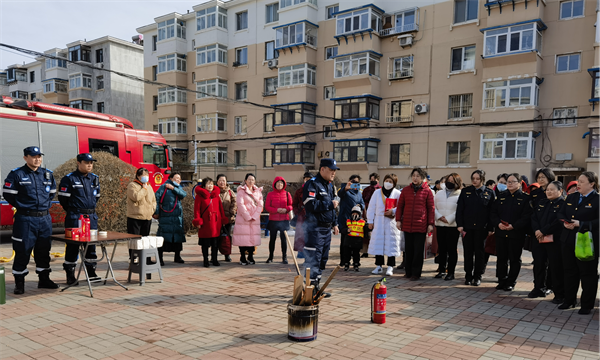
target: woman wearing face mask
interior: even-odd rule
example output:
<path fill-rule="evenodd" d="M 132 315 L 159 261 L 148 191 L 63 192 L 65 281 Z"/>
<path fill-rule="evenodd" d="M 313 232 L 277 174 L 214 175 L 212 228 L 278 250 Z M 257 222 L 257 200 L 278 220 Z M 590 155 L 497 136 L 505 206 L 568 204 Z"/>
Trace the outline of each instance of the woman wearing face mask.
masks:
<path fill-rule="evenodd" d="M 220 196 L 223 206 L 225 217 L 229 219 L 229 223 L 223 226 L 222 232 L 219 241 L 219 250 L 225 257 L 225 262 L 231 262 L 231 236 L 232 226 L 235 221 L 235 216 L 237 212 L 236 194 L 228 187 L 226 175 L 220 173 L 217 177 L 217 185 L 220 190 Z"/>
<path fill-rule="evenodd" d="M 457 203 L 461 192 L 462 180 L 457 173 L 451 173 L 447 178 L 440 191 L 436 193 L 434 199 L 437 236 L 440 269 L 435 278 L 443 278 L 448 281 L 453 280 L 458 257 L 457 249 L 458 239 L 460 234 L 457 229 L 456 218 Z M 445 267 L 446 261 L 448 261 L 447 274 Z"/>
<path fill-rule="evenodd" d="M 194 205 L 194 219 L 191 223 L 198 228 L 198 244 L 201 245 L 204 260 L 203 267 L 209 267 L 209 248 L 211 251 L 211 261 L 214 266 L 221 266 L 217 259 L 217 246 L 222 226 L 228 223 L 229 219 L 225 217 L 224 211 L 220 197 L 220 188 L 214 185 L 213 179 L 208 177 L 203 179 L 201 186 L 196 187 L 195 191 L 196 195 Z"/>
<path fill-rule="evenodd" d="M 508 174 L 504 173 L 500 174 L 499 174 L 497 178 L 497 183 L 495 190 L 496 199 L 500 193 L 507 190 L 507 184 Z"/>
<path fill-rule="evenodd" d="M 233 246 L 239 246 L 241 255 L 240 260 L 241 265 L 256 264 L 253 255 L 253 247 L 261 245 L 261 238 L 260 217 L 264 204 L 262 194 L 262 187 L 260 188 L 255 185 L 256 181 L 254 174 L 248 173 L 245 178 L 244 184 L 237 189 L 237 196 L 238 212 L 233 232 L 232 243 Z M 246 260 L 245 252 L 248 251 L 248 259 Z"/>
<path fill-rule="evenodd" d="M 577 192 L 568 196 L 558 217 L 564 222 L 561 237 L 564 273 L 565 294 L 564 303 L 557 308 L 566 309 L 576 306 L 579 283 L 581 283 L 581 307 L 578 313 L 584 315 L 590 314 L 593 309 L 598 289 L 598 274 L 599 228 L 600 224 L 599 217 L 600 198 L 598 194 L 598 177 L 596 173 L 587 170 L 578 177 Z M 575 245 L 577 233 L 591 232 L 594 246 L 594 259 L 590 261 L 581 261 L 575 257 Z"/>
<path fill-rule="evenodd" d="M 163 252 L 174 252 L 174 263 L 185 263 L 180 254 L 183 248 L 183 243 L 186 242 L 183 224 L 183 220 L 182 201 L 187 195 L 180 185 L 181 181 L 180 173 L 174 172 L 169 175 L 168 180 L 156 191 L 156 198 L 157 206 L 154 216 L 159 222 L 157 236 L 162 236 L 164 239 L 163 246 L 158 248 L 160 264 L 164 266 L 163 256 Z"/>
<path fill-rule="evenodd" d="M 531 209 L 529 196 L 521 191 L 521 179 L 518 173 L 513 173 L 508 176 L 507 183 L 508 191 L 501 192 L 492 209 L 491 217 L 492 223 L 496 228 L 497 273 L 499 283 L 495 288 L 510 291 L 514 290 L 521 266 L 521 256 L 528 229 L 531 223 Z"/>
<path fill-rule="evenodd" d="M 136 176 L 135 180 L 129 183 L 127 187 L 127 233 L 145 236 L 149 236 L 152 219 L 156 209 L 156 201 L 155 194 L 149 182 L 149 171 L 145 168 L 139 168 L 136 172 Z"/>
<path fill-rule="evenodd" d="M 372 274 L 380 274 L 383 272 L 384 260 L 384 256 L 388 256 L 386 275 L 391 277 L 395 264 L 395 257 L 400 255 L 400 245 L 401 235 L 400 231 L 396 226 L 396 209 L 401 193 L 396 187 L 398 177 L 394 174 L 389 174 L 384 177 L 383 189 L 376 189 L 371 198 L 370 204 L 367 210 L 367 220 L 368 226 L 372 231 L 368 253 L 375 255 L 375 263 L 376 267 Z"/>
<path fill-rule="evenodd" d="M 434 204 L 433 193 L 424 182 L 427 176 L 426 172 L 420 168 L 414 168 L 411 174 L 411 184 L 403 189 L 399 198 L 398 205 L 395 216 L 397 228 L 404 232 L 405 242 L 405 277 L 413 281 L 419 280 L 421 276 L 424 258 L 424 247 L 427 233 L 433 232 L 433 228 L 435 212 Z"/>
<path fill-rule="evenodd" d="M 547 297 L 551 289 L 554 293 L 553 304 L 561 304 L 564 299 L 564 291 L 563 274 L 560 244 L 560 238 L 563 227 L 557 216 L 564 205 L 564 200 L 562 194 L 562 183 L 558 181 L 554 181 L 546 185 L 546 189 L 544 197 L 539 201 L 532 214 L 532 227 L 535 237 L 533 244 L 535 251 L 532 252 L 534 260 L 534 288 L 528 295 L 529 298 Z M 547 284 L 547 275 L 551 275 L 552 279 L 552 285 Z"/>
<path fill-rule="evenodd" d="M 270 232 L 269 251 L 269 256 L 266 263 L 273 263 L 274 254 L 277 236 L 277 232 L 279 232 L 281 241 L 282 259 L 282 264 L 288 264 L 287 257 L 287 243 L 285 231 L 289 230 L 290 225 L 289 222 L 290 218 L 289 213 L 292 209 L 292 198 L 290 193 L 286 191 L 287 183 L 283 177 L 277 176 L 273 182 L 273 191 L 268 193 L 265 203 L 265 209 L 269 214 L 268 228 Z"/>

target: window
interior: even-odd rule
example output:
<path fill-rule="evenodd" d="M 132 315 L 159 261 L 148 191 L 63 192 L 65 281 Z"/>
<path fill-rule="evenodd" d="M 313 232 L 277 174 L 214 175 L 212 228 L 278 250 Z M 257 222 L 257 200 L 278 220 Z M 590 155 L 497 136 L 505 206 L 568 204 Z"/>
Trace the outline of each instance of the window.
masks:
<path fill-rule="evenodd" d="M 388 79 L 396 79 L 409 78 L 413 77 L 414 73 L 414 69 L 413 64 L 414 64 L 414 60 L 412 55 L 392 59 L 392 72 L 388 75 Z"/>
<path fill-rule="evenodd" d="M 217 79 L 208 80 L 197 82 L 196 88 L 197 92 L 196 97 L 198 99 L 209 97 L 214 97 L 227 98 L 228 93 L 227 82 L 226 80 Z"/>
<path fill-rule="evenodd" d="M 447 142 L 447 155 L 446 164 L 449 165 L 470 164 L 470 142 Z"/>
<path fill-rule="evenodd" d="M 573 18 L 578 17 L 584 17 L 584 0 L 575 0 L 573 1 L 564 1 L 560 3 L 560 19 L 564 20 Z"/>
<path fill-rule="evenodd" d="M 178 89 L 174 87 L 170 87 L 166 88 L 158 88 L 158 105 L 164 104 L 175 103 L 187 103 L 187 92 L 184 90 Z"/>
<path fill-rule="evenodd" d="M 22 91 L 14 91 L 10 93 L 10 97 L 14 99 L 21 99 L 28 100 L 28 96 L 29 96 L 28 92 Z"/>
<path fill-rule="evenodd" d="M 227 115 L 222 113 L 213 113 L 211 114 L 202 114 L 196 115 L 197 132 L 223 132 L 227 131 L 227 125 L 226 127 L 227 119 Z"/>
<path fill-rule="evenodd" d="M 467 118 L 472 116 L 472 102 L 473 94 L 463 94 L 459 95 L 449 95 L 449 104 L 448 119 Z"/>
<path fill-rule="evenodd" d="M 307 22 L 301 22 L 276 28 L 276 49 L 298 44 L 306 44 L 317 47 L 317 27 Z"/>
<path fill-rule="evenodd" d="M 528 105 L 537 105 L 538 103 L 539 89 L 535 78 L 528 78 L 516 80 L 488 82 L 484 84 L 484 109 L 490 109 L 495 108 Z M 507 93 L 509 98 L 507 100 Z"/>
<path fill-rule="evenodd" d="M 158 23 L 158 42 L 163 40 L 172 38 L 176 36 L 182 39 L 186 39 L 186 23 L 181 20 L 176 21 L 175 19 L 171 19 Z"/>
<path fill-rule="evenodd" d="M 270 41 L 265 43 L 265 60 L 269 60 L 277 58 L 279 54 L 277 50 L 275 50 L 275 41 Z"/>
<path fill-rule="evenodd" d="M 246 134 L 247 128 L 247 117 L 245 116 L 234 117 L 234 134 L 238 135 L 242 135 Z"/>
<path fill-rule="evenodd" d="M 386 118 L 386 123 L 394 123 L 413 122 L 413 102 L 410 100 L 406 101 L 392 101 L 389 106 L 388 111 L 388 115 Z"/>
<path fill-rule="evenodd" d="M 307 2 L 316 6 L 317 6 L 317 0 L 280 0 L 280 8 L 284 8 L 289 6 Z"/>
<path fill-rule="evenodd" d="M 537 45 L 537 51 L 541 52 L 541 34 L 536 28 L 536 23 L 530 23 L 528 24 L 515 26 L 485 31 L 485 45 L 484 56 L 502 55 L 536 49 Z"/>
<path fill-rule="evenodd" d="M 335 98 L 336 94 L 336 90 L 334 86 L 325 86 L 324 89 L 324 99 L 330 99 Z"/>
<path fill-rule="evenodd" d="M 284 125 L 307 123 L 308 124 L 315 124 L 315 113 L 316 109 L 314 104 L 302 103 L 297 103 L 299 104 L 294 104 L 278 106 L 275 107 L 275 126 Z"/>
<path fill-rule="evenodd" d="M 411 31 L 418 30 L 417 15 L 417 9 L 412 9 L 406 11 L 395 14 L 395 25 L 393 26 L 388 34 L 398 34 Z"/>
<path fill-rule="evenodd" d="M 263 167 L 268 168 L 274 167 L 273 166 L 273 149 L 264 149 L 263 152 L 263 159 L 264 157 Z"/>
<path fill-rule="evenodd" d="M 53 59 L 47 58 L 46 61 L 46 70 L 51 69 L 57 67 L 67 68 L 67 64 L 66 60 L 60 59 Z M 60 56 L 64 56 L 64 54 L 52 53 L 48 54 L 48 55 L 56 57 Z"/>
<path fill-rule="evenodd" d="M 478 0 L 455 0 L 454 9 L 454 22 L 455 24 L 473 20 L 477 19 L 478 15 Z"/>
<path fill-rule="evenodd" d="M 264 132 L 273 132 L 274 130 L 274 113 L 266 113 L 268 114 L 264 114 Z"/>
<path fill-rule="evenodd" d="M 96 89 L 99 90 L 103 90 L 104 88 L 104 81 L 103 76 L 97 76 L 96 78 L 96 82 L 97 86 Z"/>
<path fill-rule="evenodd" d="M 335 4 L 337 5 L 330 6 L 326 8 L 326 14 L 327 12 L 326 18 L 327 20 L 335 17 L 333 14 L 339 11 L 339 5 Z"/>
<path fill-rule="evenodd" d="M 305 84 L 316 85 L 316 66 L 310 65 L 305 63 L 286 67 L 280 68 L 278 70 L 279 77 L 278 86 L 288 86 L 292 85 Z"/>
<path fill-rule="evenodd" d="M 74 101 L 71 101 L 70 103 L 70 107 L 72 108 L 90 111 L 93 111 L 93 105 L 92 101 L 84 100 L 78 100 Z"/>
<path fill-rule="evenodd" d="M 333 142 L 334 146 L 334 159 L 339 162 L 378 162 L 378 144 L 376 141 L 362 140 L 336 140 Z"/>
<path fill-rule="evenodd" d="M 30 93 L 30 101 L 35 101 L 36 99 L 36 93 Z"/>
<path fill-rule="evenodd" d="M 328 139 L 335 138 L 336 136 L 334 128 L 334 126 L 328 125 L 323 127 L 323 137 L 324 139 Z"/>
<path fill-rule="evenodd" d="M 592 99 L 596 99 L 600 98 L 600 71 L 593 71 L 592 74 L 593 81 L 592 86 Z"/>
<path fill-rule="evenodd" d="M 156 81 L 157 79 L 158 67 L 156 66 L 152 66 L 152 71 L 153 81 Z"/>
<path fill-rule="evenodd" d="M 348 33 L 361 31 L 369 29 L 379 32 L 381 29 L 381 18 L 382 14 L 374 8 L 370 7 L 369 8 L 358 10 L 337 15 L 336 26 L 336 35 L 340 35 Z"/>
<path fill-rule="evenodd" d="M 452 57 L 451 70 L 452 72 L 457 71 L 470 70 L 474 69 L 475 57 L 475 52 L 476 48 L 473 44 L 473 46 L 461 47 L 452 49 Z"/>
<path fill-rule="evenodd" d="M 235 51 L 236 57 L 235 61 L 234 66 L 247 65 L 248 63 L 248 51 L 247 47 L 242 47 L 244 48 L 237 48 Z"/>
<path fill-rule="evenodd" d="M 95 51 L 95 55 L 96 63 L 102 63 L 104 62 L 103 55 L 103 49 L 98 49 Z"/>
<path fill-rule="evenodd" d="M 481 159 L 529 159 L 534 158 L 535 152 L 535 140 L 533 139 L 532 132 L 513 132 L 509 133 L 491 133 L 481 134 Z"/>
<path fill-rule="evenodd" d="M 158 96 L 153 96 L 153 111 L 157 111 L 158 103 Z M 158 131 L 157 129 L 156 131 Z"/>
<path fill-rule="evenodd" d="M 590 135 L 588 157 L 591 158 L 596 158 L 600 157 L 600 133 L 599 128 L 590 128 Z"/>
<path fill-rule="evenodd" d="M 294 164 L 301 163 L 314 164 L 315 160 L 315 143 L 279 143 L 275 144 L 274 153 L 274 164 Z"/>
<path fill-rule="evenodd" d="M 152 52 L 157 51 L 157 42 L 158 38 L 157 35 L 153 35 L 152 38 Z"/>
<path fill-rule="evenodd" d="M 236 83 L 236 100 L 243 100 L 247 99 L 247 82 L 244 82 L 240 83 Z"/>
<path fill-rule="evenodd" d="M 90 152 L 107 152 L 117 157 L 119 156 L 118 141 L 112 141 L 95 139 L 89 138 L 88 143 Z M 149 145 L 144 145 L 147 146 Z"/>
<path fill-rule="evenodd" d="M 167 163 L 166 150 L 161 146 L 153 144 L 143 144 L 143 163 L 156 165 L 158 167 L 163 169 L 167 167 Z"/>
<path fill-rule="evenodd" d="M 410 144 L 390 144 L 390 166 L 410 166 Z"/>
<path fill-rule="evenodd" d="M 209 46 L 200 47 L 196 49 L 196 65 L 201 65 L 216 62 L 218 62 L 226 65 L 228 61 L 227 60 L 227 46 L 219 44 L 207 45 Z"/>
<path fill-rule="evenodd" d="M 238 31 L 243 30 L 248 28 L 248 13 L 249 12 L 245 11 L 236 14 L 236 31 Z"/>
<path fill-rule="evenodd" d="M 218 25 L 218 26 L 222 28 L 227 29 L 227 10 L 223 8 L 214 6 L 196 12 L 197 27 L 197 31 L 207 29 Z"/>
<path fill-rule="evenodd" d="M 579 71 L 580 69 L 580 60 L 581 54 L 577 53 L 575 54 L 561 55 L 557 56 L 556 61 L 556 72 L 561 73 Z"/>
<path fill-rule="evenodd" d="M 104 113 L 105 111 L 104 102 L 98 102 L 97 105 L 97 112 L 100 113 Z"/>
<path fill-rule="evenodd" d="M 235 151 L 234 152 L 234 160 L 235 166 L 241 166 L 246 165 L 246 155 L 247 151 L 245 150 L 237 150 Z"/>
<path fill-rule="evenodd" d="M 197 148 L 197 163 L 202 164 L 227 164 L 227 148 Z"/>
<path fill-rule="evenodd" d="M 278 79 L 277 77 L 274 77 L 270 78 L 265 78 L 264 83 L 265 88 L 264 89 L 264 96 L 277 94 L 277 83 Z"/>
<path fill-rule="evenodd" d="M 369 97 L 363 97 L 359 98 L 355 98 L 339 100 L 335 100 L 335 106 L 334 117 L 337 119 L 349 119 L 366 118 L 379 120 L 379 109 L 380 101 L 377 99 Z"/>
<path fill-rule="evenodd" d="M 335 78 L 339 78 L 364 74 L 379 76 L 380 62 L 380 57 L 371 53 L 363 53 L 359 54 L 344 56 L 335 58 Z"/>
<path fill-rule="evenodd" d="M 35 71 L 31 71 L 30 73 L 29 71 L 29 81 L 30 83 L 34 83 L 35 81 Z"/>
<path fill-rule="evenodd" d="M 196 104 L 192 104 L 192 114 L 195 114 L 196 110 Z"/>
<path fill-rule="evenodd" d="M 572 107 L 570 108 L 558 108 L 553 110 L 553 119 L 557 119 L 552 122 L 553 126 L 577 126 L 577 107 Z"/>
<path fill-rule="evenodd" d="M 54 79 L 43 83 L 45 84 L 44 85 L 44 93 L 49 93 L 53 92 L 62 93 L 66 93 L 67 91 L 67 83 L 68 82 Z"/>
<path fill-rule="evenodd" d="M 187 123 L 186 119 L 182 118 L 174 117 L 166 118 L 158 119 L 158 132 L 162 134 L 186 134 Z"/>
<path fill-rule="evenodd" d="M 168 55 L 162 56 L 158 58 L 158 73 L 166 72 L 171 71 L 176 71 L 174 70 L 185 72 L 187 71 L 186 66 L 186 55 L 180 54 L 170 54 Z"/>
<path fill-rule="evenodd" d="M 272 4 L 266 5 L 266 18 L 265 22 L 268 24 L 269 23 L 276 22 L 279 20 L 279 16 L 278 12 L 279 8 L 279 3 L 276 3 Z"/>
<path fill-rule="evenodd" d="M 76 45 L 78 46 L 70 47 L 69 50 L 69 60 L 74 62 L 79 61 L 91 62 L 90 55 L 91 51 L 89 47 L 88 46 L 80 45 Z"/>
<path fill-rule="evenodd" d="M 334 57 L 338 55 L 338 46 L 331 46 L 325 48 L 325 60 L 333 59 Z"/>
<path fill-rule="evenodd" d="M 83 87 L 84 88 L 92 88 L 92 79 L 91 75 L 83 74 L 75 74 L 69 76 L 69 88 L 72 89 Z"/>

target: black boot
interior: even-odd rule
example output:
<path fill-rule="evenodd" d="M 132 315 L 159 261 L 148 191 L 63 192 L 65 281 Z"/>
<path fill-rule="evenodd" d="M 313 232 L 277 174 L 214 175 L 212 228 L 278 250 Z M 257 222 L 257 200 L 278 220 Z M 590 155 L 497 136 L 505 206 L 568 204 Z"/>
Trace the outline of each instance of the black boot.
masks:
<path fill-rule="evenodd" d="M 208 258 L 209 254 L 209 244 L 207 243 L 203 243 L 202 246 L 203 260 L 204 258 L 203 265 L 204 267 L 208 268 L 209 266 L 209 262 Z M 208 239 L 203 239 L 203 241 L 207 242 L 210 240 Z"/>
<path fill-rule="evenodd" d="M 75 274 L 76 264 L 63 264 L 63 267 L 65 271 L 66 275 L 66 277 L 67 285 L 72 286 L 76 286 L 79 284 L 75 276 Z"/>
<path fill-rule="evenodd" d="M 272 263 L 273 261 L 273 255 L 274 257 L 273 253 L 270 253 L 268 259 L 267 258 L 266 263 Z"/>
<path fill-rule="evenodd" d="M 400 265 L 396 267 L 398 268 L 396 269 L 400 269 L 400 270 L 405 268 L 405 258 L 406 256 L 404 250 L 402 253 L 402 261 Z"/>
<path fill-rule="evenodd" d="M 287 255 L 285 254 L 283 254 L 282 259 L 282 263 L 284 264 L 288 264 Z"/>
<path fill-rule="evenodd" d="M 100 278 L 96 273 L 95 271 L 96 267 L 96 263 L 85 263 L 85 265 L 90 281 L 99 280 L 100 280 Z"/>
<path fill-rule="evenodd" d="M 252 247 L 248 247 L 248 264 L 253 265 L 255 264 L 255 261 L 253 257 L 254 248 Z"/>
<path fill-rule="evenodd" d="M 311 280 L 311 285 L 315 286 L 314 287 L 314 290 L 313 297 L 315 297 L 319 291 L 320 289 L 320 284 L 319 280 Z M 321 295 L 325 295 L 325 298 L 327 298 L 331 297 L 331 294 L 326 292 L 325 292 Z"/>
<path fill-rule="evenodd" d="M 179 263 L 182 264 L 186 262 L 181 258 L 180 251 L 176 251 L 178 252 L 175 252 L 174 261 L 175 263 Z M 165 265 L 164 264 L 162 260 L 162 255 L 161 257 L 161 266 Z"/>
<path fill-rule="evenodd" d="M 59 285 L 50 280 L 49 275 L 50 271 L 43 271 L 38 274 L 39 279 L 38 284 L 38 288 L 53 289 L 58 289 Z"/>
<path fill-rule="evenodd" d="M 15 284 L 14 293 L 16 295 L 24 294 L 24 285 L 25 275 L 14 275 L 15 280 Z"/>
<path fill-rule="evenodd" d="M 213 239 L 212 243 L 211 244 L 211 261 L 213 266 L 220 266 L 220 264 L 218 261 L 218 256 L 217 239 Z"/>
<path fill-rule="evenodd" d="M 224 255 L 226 263 L 227 262 L 231 262 L 232 260 L 230 255 Z"/>
<path fill-rule="evenodd" d="M 248 265 L 248 263 L 246 259 L 245 252 L 246 252 L 246 248 L 244 247 L 239 247 L 240 251 L 240 265 Z"/>

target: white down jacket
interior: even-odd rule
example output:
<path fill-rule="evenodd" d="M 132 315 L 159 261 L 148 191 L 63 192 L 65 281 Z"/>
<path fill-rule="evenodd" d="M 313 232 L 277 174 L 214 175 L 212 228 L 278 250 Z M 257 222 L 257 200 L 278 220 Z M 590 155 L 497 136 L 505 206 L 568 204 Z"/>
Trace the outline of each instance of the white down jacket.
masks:
<path fill-rule="evenodd" d="M 401 254 L 400 246 L 401 232 L 397 229 L 395 217 L 389 218 L 384 216 L 385 208 L 385 204 L 382 198 L 381 189 L 376 189 L 372 196 L 367 211 L 367 222 L 374 225 L 368 249 L 368 254 L 376 255 L 397 256 Z M 389 199 L 398 199 L 400 196 L 400 191 L 397 189 L 393 189 Z M 397 208 L 393 208 L 394 216 Z"/>
<path fill-rule="evenodd" d="M 442 227 L 457 227 L 456 218 L 457 204 L 459 196 L 460 196 L 461 190 L 457 189 L 448 194 L 447 190 L 444 188 L 436 193 L 434 197 L 435 211 L 435 225 Z M 443 215 L 449 223 L 447 224 L 439 220 Z"/>

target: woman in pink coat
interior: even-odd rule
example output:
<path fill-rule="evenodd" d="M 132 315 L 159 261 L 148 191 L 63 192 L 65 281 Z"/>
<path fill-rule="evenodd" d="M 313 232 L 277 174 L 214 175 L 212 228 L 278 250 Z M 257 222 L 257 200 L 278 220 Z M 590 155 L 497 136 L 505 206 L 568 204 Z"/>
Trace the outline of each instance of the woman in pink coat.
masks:
<path fill-rule="evenodd" d="M 241 265 L 255 264 L 253 256 L 253 246 L 261 246 L 261 238 L 260 217 L 264 204 L 262 194 L 262 189 L 255 186 L 256 179 L 253 173 L 246 174 L 244 185 L 237 188 L 237 195 L 238 209 L 232 239 L 232 246 L 239 246 L 241 255 L 240 260 Z M 248 260 L 246 260 L 245 254 L 246 250 L 248 253 Z"/>

